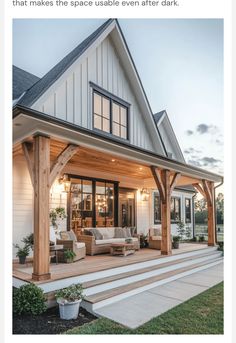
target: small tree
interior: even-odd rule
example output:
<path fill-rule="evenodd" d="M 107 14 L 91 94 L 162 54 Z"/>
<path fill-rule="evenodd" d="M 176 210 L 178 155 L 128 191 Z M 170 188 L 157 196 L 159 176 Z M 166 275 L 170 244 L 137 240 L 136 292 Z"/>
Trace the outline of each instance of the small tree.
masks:
<path fill-rule="evenodd" d="M 191 239 L 192 235 L 192 230 L 190 226 L 187 226 L 185 230 L 185 234 L 187 239 Z"/>
<path fill-rule="evenodd" d="M 185 235 L 185 225 L 183 221 L 179 221 L 177 225 L 177 229 L 178 235 L 179 236 L 181 240 L 183 240 Z"/>

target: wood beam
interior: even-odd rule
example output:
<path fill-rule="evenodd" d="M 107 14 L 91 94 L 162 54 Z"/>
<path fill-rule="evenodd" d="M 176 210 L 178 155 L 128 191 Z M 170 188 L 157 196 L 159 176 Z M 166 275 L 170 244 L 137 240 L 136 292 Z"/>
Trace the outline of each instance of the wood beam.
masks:
<path fill-rule="evenodd" d="M 208 201 L 207 199 L 208 215 L 208 245 L 210 246 L 214 246 L 216 243 L 215 221 L 216 220 L 215 209 L 215 199 L 214 201 L 215 196 L 214 187 L 214 183 L 212 182 L 208 182 L 207 186 L 211 200 L 212 201 Z"/>
<path fill-rule="evenodd" d="M 52 165 L 50 173 L 49 182 L 49 183 L 51 187 L 54 181 L 55 181 L 56 177 L 58 177 L 63 169 L 71 158 L 78 152 L 79 146 L 73 145 L 74 144 L 69 144 L 60 154 L 57 158 L 53 165 Z"/>
<path fill-rule="evenodd" d="M 172 193 L 177 183 L 181 176 L 181 173 L 175 173 L 171 182 L 170 189 L 170 194 Z"/>
<path fill-rule="evenodd" d="M 170 207 L 171 202 L 170 183 L 170 171 L 168 170 L 162 170 L 161 173 L 161 177 L 164 190 L 165 201 L 161 201 L 161 221 L 162 233 L 161 254 L 164 255 L 170 255 L 172 252 L 171 231 Z"/>
<path fill-rule="evenodd" d="M 197 183 L 194 183 L 193 186 L 205 199 L 206 197 L 204 190 L 203 190 L 201 185 Z"/>
<path fill-rule="evenodd" d="M 206 195 L 207 202 L 208 202 L 211 207 L 212 205 L 212 196 L 211 191 L 208 185 L 208 182 L 206 180 L 202 180 L 202 183 L 205 195 Z"/>
<path fill-rule="evenodd" d="M 155 182 L 158 189 L 161 201 L 164 202 L 166 201 L 165 196 L 165 190 L 160 176 L 158 171 L 156 167 L 152 166 L 150 168 Z"/>
<path fill-rule="evenodd" d="M 33 143 L 29 142 L 25 142 L 23 143 L 22 144 L 22 148 L 24 156 L 25 157 L 28 169 L 30 175 L 31 183 L 34 189 L 34 171 L 33 148 Z"/>
<path fill-rule="evenodd" d="M 35 184 L 34 191 L 34 246 L 33 269 L 32 278 L 37 281 L 50 279 L 49 266 L 49 194 L 50 186 L 49 182 L 50 168 L 50 138 L 40 135 L 34 137 L 34 186 Z"/>

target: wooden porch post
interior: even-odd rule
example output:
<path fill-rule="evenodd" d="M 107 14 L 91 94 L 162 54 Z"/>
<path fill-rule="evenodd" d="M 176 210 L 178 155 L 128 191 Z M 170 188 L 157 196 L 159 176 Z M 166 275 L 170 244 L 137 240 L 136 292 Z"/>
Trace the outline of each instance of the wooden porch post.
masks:
<path fill-rule="evenodd" d="M 171 231 L 170 210 L 170 203 L 171 199 L 170 196 L 171 192 L 170 179 L 170 171 L 168 170 L 161 170 L 159 175 L 159 173 L 156 167 L 152 166 L 151 165 L 151 170 L 157 187 L 158 189 L 161 202 L 161 221 L 162 229 L 161 227 L 162 233 L 161 254 L 164 255 L 169 255 L 172 253 L 171 238 Z"/>
<path fill-rule="evenodd" d="M 215 212 L 214 187 L 214 183 L 209 181 L 203 180 L 202 181 L 202 185 L 200 184 L 194 184 L 193 186 L 205 197 L 207 202 L 208 218 L 208 245 L 213 247 L 216 243 L 215 224 Z"/>
<path fill-rule="evenodd" d="M 32 278 L 37 281 L 49 279 L 50 278 L 49 267 L 49 195 L 50 185 L 49 181 L 50 173 L 50 138 L 40 135 L 34 136 L 34 247 L 33 270 Z"/>

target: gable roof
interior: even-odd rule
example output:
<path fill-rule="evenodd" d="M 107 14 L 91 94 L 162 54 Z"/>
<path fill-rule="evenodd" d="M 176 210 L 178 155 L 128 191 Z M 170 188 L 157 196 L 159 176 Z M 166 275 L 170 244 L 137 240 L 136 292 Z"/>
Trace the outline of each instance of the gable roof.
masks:
<path fill-rule="evenodd" d="M 109 19 L 83 41 L 67 55 L 47 73 L 32 87 L 28 90 L 24 96 L 19 100 L 18 104 L 29 107 L 57 80 L 72 64 L 76 60 L 99 36 L 111 23 L 115 19 Z"/>
<path fill-rule="evenodd" d="M 162 116 L 163 118 L 166 112 L 165 110 L 162 111 L 158 112 L 154 114 L 153 113 L 154 119 L 155 121 L 158 126 L 160 119 L 161 121 Z"/>
<path fill-rule="evenodd" d="M 13 100 L 19 98 L 23 93 L 34 85 L 40 78 L 18 67 L 14 65 L 13 66 Z"/>

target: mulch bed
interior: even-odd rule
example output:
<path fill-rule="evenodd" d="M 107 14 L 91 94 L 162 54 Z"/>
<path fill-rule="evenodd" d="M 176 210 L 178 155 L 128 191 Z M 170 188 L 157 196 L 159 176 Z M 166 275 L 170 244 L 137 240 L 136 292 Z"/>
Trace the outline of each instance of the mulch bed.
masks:
<path fill-rule="evenodd" d="M 65 332 L 65 331 L 75 327 L 81 326 L 94 320 L 97 318 L 82 308 L 80 308 L 78 318 L 75 320 L 64 320 L 60 319 L 58 306 L 53 308 L 49 309 L 44 313 L 40 315 L 36 316 L 30 315 L 13 315 L 13 334 L 59 334 Z"/>

